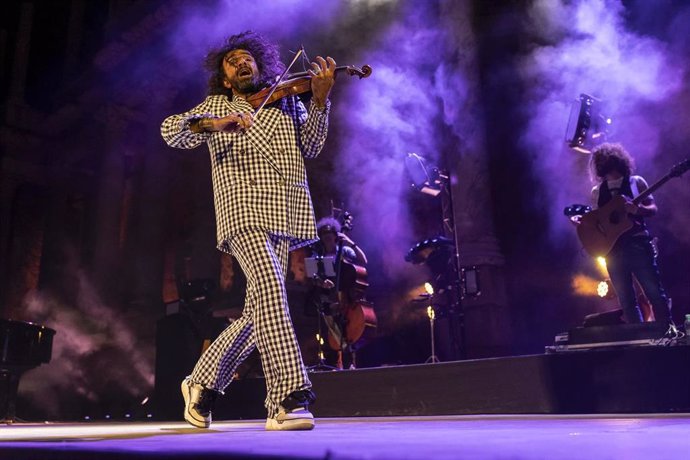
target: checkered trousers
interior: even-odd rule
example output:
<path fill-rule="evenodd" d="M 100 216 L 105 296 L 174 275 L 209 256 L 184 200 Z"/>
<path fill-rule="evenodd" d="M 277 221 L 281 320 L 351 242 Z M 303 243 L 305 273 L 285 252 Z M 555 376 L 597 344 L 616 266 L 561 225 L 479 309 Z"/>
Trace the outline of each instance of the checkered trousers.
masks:
<path fill-rule="evenodd" d="M 262 230 L 248 229 L 237 234 L 231 239 L 232 250 L 247 277 L 247 294 L 243 314 L 226 328 L 204 353 L 194 368 L 191 380 L 206 387 L 223 391 L 231 381 L 234 373 L 238 366 L 256 346 L 259 351 L 266 381 L 267 393 L 265 404 L 270 418 L 277 414 L 280 403 L 293 391 L 311 388 L 289 313 L 285 283 L 288 259 L 289 243 L 286 238 L 268 234 Z"/>
<path fill-rule="evenodd" d="M 236 233 L 247 228 L 261 228 L 273 234 L 289 237 L 292 249 L 317 241 L 312 202 L 307 182 L 304 159 L 316 157 L 322 149 L 327 135 L 329 106 L 320 111 L 312 103 L 308 111 L 297 97 L 288 97 L 266 107 L 255 118 L 253 125 L 246 132 L 228 133 L 223 132 L 205 133 L 192 133 L 189 129 L 190 120 L 202 117 L 223 117 L 235 112 L 253 113 L 253 109 L 247 101 L 234 95 L 231 101 L 224 95 L 212 95 L 199 105 L 187 112 L 166 118 L 161 125 L 162 136 L 170 146 L 189 149 L 207 142 L 210 153 L 217 227 L 217 241 L 219 250 L 232 253 L 230 241 Z"/>

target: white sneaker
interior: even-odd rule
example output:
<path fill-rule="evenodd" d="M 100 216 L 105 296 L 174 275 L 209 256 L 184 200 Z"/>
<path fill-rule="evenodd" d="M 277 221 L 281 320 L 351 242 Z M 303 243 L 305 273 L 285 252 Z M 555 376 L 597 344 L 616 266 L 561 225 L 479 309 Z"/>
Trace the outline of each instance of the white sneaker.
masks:
<path fill-rule="evenodd" d="M 282 406 L 279 412 L 274 418 L 267 418 L 265 428 L 268 431 L 297 430 L 312 430 L 314 427 L 314 419 L 312 413 L 306 408 L 300 407 L 288 412 Z"/>
<path fill-rule="evenodd" d="M 269 431 L 296 430 L 310 430 L 314 428 L 314 417 L 308 409 L 309 404 L 314 404 L 316 397 L 311 389 L 306 389 L 293 392 L 284 399 L 280 405 L 278 414 L 272 418 L 267 418 L 266 422 L 265 429 Z"/>
<path fill-rule="evenodd" d="M 198 428 L 208 428 L 212 422 L 211 412 L 218 393 L 217 391 L 204 388 L 203 386 L 192 382 L 189 376 L 181 382 L 181 389 L 185 404 L 184 413 L 184 419 L 190 424 Z"/>

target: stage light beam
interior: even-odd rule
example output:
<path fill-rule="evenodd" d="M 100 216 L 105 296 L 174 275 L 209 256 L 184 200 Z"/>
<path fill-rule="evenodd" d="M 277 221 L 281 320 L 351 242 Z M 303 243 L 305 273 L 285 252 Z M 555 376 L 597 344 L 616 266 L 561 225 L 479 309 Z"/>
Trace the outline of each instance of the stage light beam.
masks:
<path fill-rule="evenodd" d="M 598 288 L 599 280 L 593 278 L 583 274 L 578 274 L 573 277 L 571 282 L 571 286 L 574 294 L 582 296 L 594 296 L 598 295 Z"/>

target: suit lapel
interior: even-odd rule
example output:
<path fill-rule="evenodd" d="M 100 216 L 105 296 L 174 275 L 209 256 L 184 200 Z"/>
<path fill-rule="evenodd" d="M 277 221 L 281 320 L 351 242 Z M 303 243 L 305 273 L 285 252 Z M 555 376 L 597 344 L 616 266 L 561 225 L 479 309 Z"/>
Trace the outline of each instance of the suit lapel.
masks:
<path fill-rule="evenodd" d="M 267 139 L 269 139 L 264 128 L 263 128 L 260 120 L 255 119 L 251 127 L 246 131 L 246 135 L 249 140 L 274 170 L 282 177 L 285 176 L 278 166 L 271 152 L 270 145 Z"/>
<path fill-rule="evenodd" d="M 280 176 L 284 178 L 284 174 L 278 166 L 271 152 L 270 145 L 270 140 L 276 125 L 276 122 L 279 115 L 271 113 L 263 109 L 259 116 L 254 121 L 251 127 L 245 133 L 250 142 L 267 162 Z M 232 103 L 236 105 L 238 109 L 244 112 L 253 113 L 253 109 L 249 103 L 240 98 L 233 98 Z"/>

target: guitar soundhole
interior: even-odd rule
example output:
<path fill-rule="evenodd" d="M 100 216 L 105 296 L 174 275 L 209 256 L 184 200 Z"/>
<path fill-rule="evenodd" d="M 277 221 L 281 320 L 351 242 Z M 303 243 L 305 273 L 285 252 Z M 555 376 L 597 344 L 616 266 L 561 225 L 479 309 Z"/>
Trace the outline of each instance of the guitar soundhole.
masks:
<path fill-rule="evenodd" d="M 612 212 L 610 215 L 609 219 L 610 223 L 615 225 L 620 223 L 621 222 L 620 213 L 616 212 Z"/>

